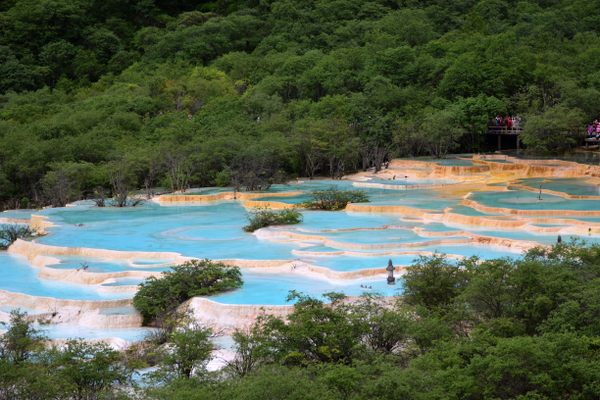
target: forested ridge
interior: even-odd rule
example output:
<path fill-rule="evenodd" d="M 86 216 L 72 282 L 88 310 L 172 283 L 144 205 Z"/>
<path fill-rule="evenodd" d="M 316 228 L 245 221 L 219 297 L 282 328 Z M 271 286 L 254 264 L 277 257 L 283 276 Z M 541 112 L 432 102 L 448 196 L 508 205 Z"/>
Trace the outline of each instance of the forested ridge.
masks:
<path fill-rule="evenodd" d="M 3 0 L 0 7 L 0 208 L 58 205 L 80 198 L 112 196 L 135 189 L 162 186 L 176 191 L 190 186 L 231 185 L 244 189 L 256 189 L 291 176 L 339 176 L 358 169 L 381 166 L 390 157 L 425 155 L 442 156 L 449 152 L 481 150 L 487 121 L 498 113 L 524 116 L 523 140 L 531 152 L 561 151 L 575 145 L 575 139 L 564 135 L 596 117 L 600 86 L 599 1 L 405 0 L 309 0 L 187 1 Z"/>

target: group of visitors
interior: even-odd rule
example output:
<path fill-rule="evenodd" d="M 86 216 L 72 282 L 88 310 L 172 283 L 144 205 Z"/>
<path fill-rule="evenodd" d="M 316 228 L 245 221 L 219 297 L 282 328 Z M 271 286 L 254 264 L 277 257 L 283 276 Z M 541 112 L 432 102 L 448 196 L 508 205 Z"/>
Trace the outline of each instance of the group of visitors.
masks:
<path fill-rule="evenodd" d="M 587 129 L 587 134 L 588 138 L 591 138 L 600 139 L 600 121 L 596 118 L 593 123 L 588 124 Z"/>
<path fill-rule="evenodd" d="M 489 121 L 489 126 L 500 127 L 505 127 L 508 129 L 519 129 L 521 124 L 521 117 L 517 115 L 518 116 L 512 116 L 507 113 L 504 117 L 500 114 L 497 114 L 495 118 Z"/>

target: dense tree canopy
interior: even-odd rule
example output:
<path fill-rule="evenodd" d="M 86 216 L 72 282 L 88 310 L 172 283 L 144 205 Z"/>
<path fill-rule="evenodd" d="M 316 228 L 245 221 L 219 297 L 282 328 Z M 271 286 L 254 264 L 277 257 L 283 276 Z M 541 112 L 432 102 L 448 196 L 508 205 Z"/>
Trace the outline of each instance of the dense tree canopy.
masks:
<path fill-rule="evenodd" d="M 70 200 L 115 192 L 114 176 L 120 176 L 119 190 L 160 186 L 176 190 L 193 185 L 230 185 L 252 187 L 257 180 L 272 182 L 289 175 L 329 175 L 335 178 L 358 168 L 379 167 L 391 156 L 431 154 L 440 157 L 449 152 L 480 150 L 487 120 L 498 112 L 522 115 L 529 126 L 523 140 L 538 152 L 569 146 L 562 136 L 596 115 L 600 88 L 600 39 L 597 22 L 600 8 L 596 1 L 430 0 L 353 0 L 173 1 L 15 0 L 0 4 L 0 202 L 5 207 L 48 204 L 61 205 Z"/>

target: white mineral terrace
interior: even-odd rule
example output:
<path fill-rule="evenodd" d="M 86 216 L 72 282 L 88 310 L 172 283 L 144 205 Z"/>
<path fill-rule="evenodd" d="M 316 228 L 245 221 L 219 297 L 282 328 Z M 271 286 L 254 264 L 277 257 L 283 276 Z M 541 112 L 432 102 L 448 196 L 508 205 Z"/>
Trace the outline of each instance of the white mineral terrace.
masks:
<path fill-rule="evenodd" d="M 285 300 L 290 289 L 314 296 L 335 290 L 355 297 L 367 291 L 389 296 L 402 294 L 401 278 L 394 286 L 387 285 L 385 267 L 391 258 L 400 276 L 416 257 L 444 253 L 452 260 L 475 255 L 483 259 L 508 256 L 516 257 L 532 247 L 552 245 L 560 234 L 566 241 L 571 235 L 592 242 L 600 241 L 600 167 L 557 160 L 524 160 L 503 156 L 475 156 L 440 160 L 393 160 L 388 168 L 378 173 L 366 171 L 337 180 L 305 180 L 274 186 L 262 193 L 236 193 L 222 188 L 204 188 L 176 194 L 162 195 L 136 208 L 98 208 L 84 201 L 67 207 L 32 211 L 20 210 L 0 213 L 0 224 L 28 224 L 42 235 L 31 241 L 18 240 L 5 252 L 0 252 L 0 321 L 8 321 L 10 309 L 21 308 L 42 326 L 51 338 L 58 340 L 73 337 L 108 341 L 119 346 L 143 338 L 145 331 L 131 301 L 138 283 L 192 257 L 219 260 L 242 268 L 244 284 L 240 289 L 205 298 L 194 298 L 182 305 L 201 323 L 224 333 L 251 325 L 259 314 L 268 313 L 284 317 L 293 307 Z M 264 228 L 250 234 L 242 230 L 252 207 L 284 208 L 297 207 L 308 199 L 311 191 L 332 187 L 365 190 L 371 202 L 351 204 L 342 212 L 304 211 L 302 224 Z"/>

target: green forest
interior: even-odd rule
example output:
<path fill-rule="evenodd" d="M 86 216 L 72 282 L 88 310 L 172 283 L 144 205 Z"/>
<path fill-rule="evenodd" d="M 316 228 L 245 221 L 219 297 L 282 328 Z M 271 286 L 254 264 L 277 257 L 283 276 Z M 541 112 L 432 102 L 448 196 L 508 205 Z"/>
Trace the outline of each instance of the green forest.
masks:
<path fill-rule="evenodd" d="M 521 136 L 528 151 L 539 154 L 569 150 L 578 142 L 574 134 L 598 114 L 596 104 L 600 94 L 599 0 L 301 0 L 173 1 L 153 0 L 3 0 L 0 5 L 0 209 L 63 205 L 77 199 L 119 197 L 132 190 L 159 187 L 174 191 L 193 186 L 229 186 L 251 190 L 295 176 L 338 176 L 369 167 L 380 168 L 392 157 L 429 155 L 440 158 L 451 152 L 483 151 L 487 121 L 498 114 L 522 115 L 525 130 Z"/>

